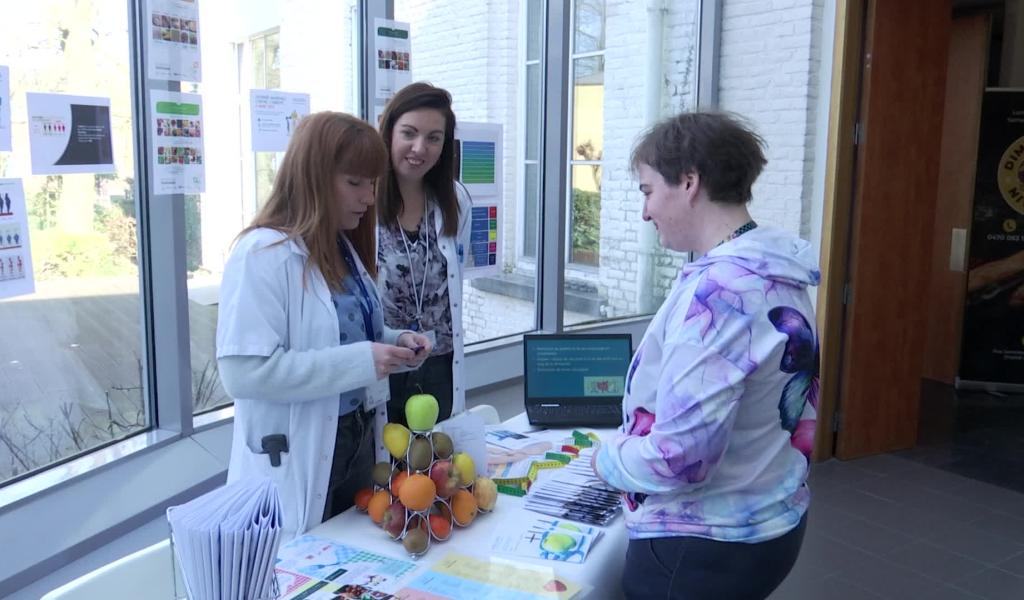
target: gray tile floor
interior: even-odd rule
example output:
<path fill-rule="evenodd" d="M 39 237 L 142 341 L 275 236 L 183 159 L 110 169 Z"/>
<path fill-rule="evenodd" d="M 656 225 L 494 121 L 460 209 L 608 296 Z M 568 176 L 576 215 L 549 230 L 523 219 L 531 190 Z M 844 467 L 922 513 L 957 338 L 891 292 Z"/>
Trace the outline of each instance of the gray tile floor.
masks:
<path fill-rule="evenodd" d="M 854 461 L 832 460 L 812 466 L 810 480 L 812 499 L 806 536 L 798 563 L 782 586 L 770 597 L 774 600 L 919 599 L 935 600 L 964 599 L 1021 600 L 1024 596 L 1024 494 L 945 471 L 896 455 L 882 455 Z"/>

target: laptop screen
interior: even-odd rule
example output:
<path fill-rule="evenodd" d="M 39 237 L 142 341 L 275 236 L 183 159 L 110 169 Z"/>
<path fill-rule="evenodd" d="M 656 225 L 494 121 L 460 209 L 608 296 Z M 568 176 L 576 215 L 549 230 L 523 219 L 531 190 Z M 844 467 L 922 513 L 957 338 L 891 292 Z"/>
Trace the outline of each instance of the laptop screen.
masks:
<path fill-rule="evenodd" d="M 553 400 L 621 399 L 624 393 L 626 375 L 632 355 L 631 338 L 630 334 L 559 334 L 555 335 L 524 335 L 524 380 L 527 404 Z"/>

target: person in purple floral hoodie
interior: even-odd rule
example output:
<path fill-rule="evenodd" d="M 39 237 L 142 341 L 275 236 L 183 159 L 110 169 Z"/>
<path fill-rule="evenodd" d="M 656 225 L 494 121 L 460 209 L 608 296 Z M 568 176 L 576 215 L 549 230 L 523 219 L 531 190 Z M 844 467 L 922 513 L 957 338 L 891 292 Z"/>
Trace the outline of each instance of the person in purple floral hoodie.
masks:
<path fill-rule="evenodd" d="M 652 320 L 627 373 L 622 433 L 603 442 L 594 456 L 594 470 L 606 483 L 622 491 L 625 519 L 630 536 L 622 589 L 628 598 L 744 599 L 766 597 L 783 581 L 795 562 L 802 542 L 810 496 L 806 482 L 815 429 L 818 392 L 818 346 L 813 306 L 807 289 L 821 280 L 810 244 L 785 231 L 755 224 L 747 210 L 752 186 L 765 165 L 763 140 L 735 117 L 718 113 L 684 113 L 659 123 L 641 137 L 631 159 L 644 197 L 643 218 L 656 226 L 662 245 L 675 251 L 696 253 L 701 257 L 685 265 L 673 289 Z"/>

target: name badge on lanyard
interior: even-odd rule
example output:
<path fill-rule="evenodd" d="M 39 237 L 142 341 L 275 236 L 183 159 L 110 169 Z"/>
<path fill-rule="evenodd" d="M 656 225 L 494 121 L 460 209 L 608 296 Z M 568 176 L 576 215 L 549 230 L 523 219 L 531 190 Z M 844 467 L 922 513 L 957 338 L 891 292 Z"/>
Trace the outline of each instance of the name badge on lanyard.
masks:
<path fill-rule="evenodd" d="M 367 340 L 372 342 L 376 340 L 373 324 L 373 307 L 371 297 L 364 283 L 363 278 L 347 246 L 339 235 L 337 243 L 349 270 L 353 278 L 356 282 L 359 292 L 357 300 L 363 320 L 364 328 Z"/>

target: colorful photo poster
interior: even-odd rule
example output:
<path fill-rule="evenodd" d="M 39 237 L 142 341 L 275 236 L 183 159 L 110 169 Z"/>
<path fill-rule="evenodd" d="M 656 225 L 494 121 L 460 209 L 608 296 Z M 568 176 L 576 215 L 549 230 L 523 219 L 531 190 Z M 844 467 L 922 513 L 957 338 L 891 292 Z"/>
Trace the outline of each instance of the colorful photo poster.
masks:
<path fill-rule="evenodd" d="M 252 89 L 250 93 L 250 105 L 252 150 L 258 152 L 282 152 L 286 150 L 292 134 L 298 122 L 310 113 L 310 98 L 309 94 Z"/>
<path fill-rule="evenodd" d="M 59 94 L 27 93 L 27 102 L 32 174 L 37 175 L 83 173 L 114 173 L 112 134 L 109 98 L 75 96 Z"/>
<path fill-rule="evenodd" d="M 34 293 L 34 282 L 26 206 L 21 179 L 0 179 L 0 298 Z"/>
<path fill-rule="evenodd" d="M 0 65 L 0 151 L 12 151 L 12 141 L 10 111 L 10 100 L 9 67 Z"/>
<path fill-rule="evenodd" d="M 410 24 L 378 18 L 375 21 L 375 33 L 374 38 L 377 61 L 377 66 L 375 76 L 375 98 L 387 100 L 395 94 L 398 90 L 412 82 L 410 57 L 411 53 L 410 30 Z"/>
<path fill-rule="evenodd" d="M 149 30 L 146 35 L 148 50 L 148 77 L 152 79 L 197 82 L 201 82 L 200 38 L 198 0 L 149 0 Z"/>
<path fill-rule="evenodd" d="M 152 165 L 154 194 L 164 194 L 200 193 L 205 191 L 205 164 L 201 97 L 199 95 L 153 90 L 151 94 L 152 138 L 154 146 L 152 150 Z"/>

